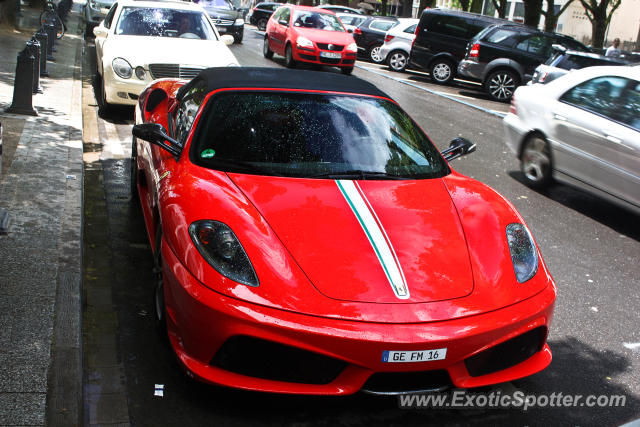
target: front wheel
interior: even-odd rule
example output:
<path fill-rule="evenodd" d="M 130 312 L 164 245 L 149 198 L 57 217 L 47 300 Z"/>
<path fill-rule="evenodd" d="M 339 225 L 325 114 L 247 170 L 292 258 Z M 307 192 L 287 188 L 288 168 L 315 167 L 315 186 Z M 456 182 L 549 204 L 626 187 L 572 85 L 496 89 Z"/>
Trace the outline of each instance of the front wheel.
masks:
<path fill-rule="evenodd" d="M 99 95 L 97 100 L 100 114 L 101 113 L 104 115 L 109 114 L 112 105 L 107 102 L 105 83 L 104 80 L 104 76 L 101 77 L 98 77 L 100 86 L 99 89 Z"/>
<path fill-rule="evenodd" d="M 154 278 L 154 318 L 157 328 L 158 335 L 164 340 L 168 338 L 167 334 L 166 315 L 166 309 L 164 293 L 163 264 L 161 251 L 162 235 L 162 229 L 160 224 L 157 225 L 155 236 L 154 269 L 153 268 Z"/>
<path fill-rule="evenodd" d="M 268 37 L 266 36 L 265 35 L 263 46 L 263 54 L 265 58 L 270 59 L 273 57 L 274 53 L 272 50 L 270 50 Z"/>
<path fill-rule="evenodd" d="M 268 20 L 264 18 L 261 18 L 257 23 L 257 28 L 261 31 L 265 31 L 266 29 Z"/>
<path fill-rule="evenodd" d="M 408 56 L 406 52 L 399 50 L 397 50 L 390 53 L 387 57 L 387 64 L 392 71 L 401 72 L 405 70 L 408 64 Z"/>
<path fill-rule="evenodd" d="M 485 88 L 490 97 L 494 100 L 502 102 L 508 102 L 511 98 L 518 84 L 518 78 L 512 71 L 506 70 L 498 70 L 489 75 L 485 82 Z"/>
<path fill-rule="evenodd" d="M 293 59 L 292 48 L 290 44 L 286 46 L 285 55 L 285 64 L 287 68 L 293 68 L 296 66 L 296 62 L 294 58 Z"/>
<path fill-rule="evenodd" d="M 137 147 L 136 138 L 133 138 L 132 141 L 131 158 L 130 173 L 130 194 L 133 200 L 138 200 L 138 191 L 137 186 L 138 176 L 137 151 Z"/>
<path fill-rule="evenodd" d="M 526 184 L 532 188 L 540 190 L 549 186 L 552 181 L 552 167 L 550 147 L 546 139 L 541 135 L 537 134 L 529 137 L 524 144 L 521 155 L 521 170 L 524 175 Z"/>
<path fill-rule="evenodd" d="M 369 57 L 374 63 L 378 63 L 382 62 L 382 58 L 380 55 L 381 44 L 380 46 L 375 46 L 369 50 Z"/>
<path fill-rule="evenodd" d="M 435 61 L 431 66 L 430 71 L 430 75 L 433 82 L 439 84 L 447 84 L 453 80 L 455 73 L 455 71 L 451 62 L 443 60 Z"/>

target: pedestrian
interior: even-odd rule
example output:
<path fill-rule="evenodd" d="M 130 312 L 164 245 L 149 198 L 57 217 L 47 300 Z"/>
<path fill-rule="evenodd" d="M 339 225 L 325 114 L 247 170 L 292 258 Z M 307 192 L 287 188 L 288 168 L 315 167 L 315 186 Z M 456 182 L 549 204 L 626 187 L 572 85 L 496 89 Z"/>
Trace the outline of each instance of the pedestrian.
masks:
<path fill-rule="evenodd" d="M 620 39 L 619 38 L 615 38 L 612 45 L 606 50 L 605 56 L 610 57 L 619 57 L 621 53 L 620 49 L 618 47 L 620 43 Z"/>

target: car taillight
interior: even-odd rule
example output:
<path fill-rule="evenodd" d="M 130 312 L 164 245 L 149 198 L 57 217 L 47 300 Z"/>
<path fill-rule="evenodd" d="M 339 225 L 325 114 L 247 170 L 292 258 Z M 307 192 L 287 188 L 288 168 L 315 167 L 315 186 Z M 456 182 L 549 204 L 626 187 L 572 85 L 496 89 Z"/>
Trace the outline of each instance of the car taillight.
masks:
<path fill-rule="evenodd" d="M 414 34 L 416 36 L 420 33 L 421 29 L 419 26 L 416 26 L 416 28 Z"/>
<path fill-rule="evenodd" d="M 386 35 L 384 41 L 386 43 L 387 43 L 394 39 L 396 37 L 391 35 Z"/>
<path fill-rule="evenodd" d="M 359 28 L 355 28 L 353 32 L 353 34 L 360 35 L 362 35 L 362 30 Z"/>
<path fill-rule="evenodd" d="M 479 57 L 479 52 L 480 46 L 478 43 L 474 43 L 471 48 L 468 54 L 468 59 L 477 61 Z"/>
<path fill-rule="evenodd" d="M 512 96 L 509 111 L 509 113 L 511 113 L 517 116 L 517 109 L 515 96 Z"/>

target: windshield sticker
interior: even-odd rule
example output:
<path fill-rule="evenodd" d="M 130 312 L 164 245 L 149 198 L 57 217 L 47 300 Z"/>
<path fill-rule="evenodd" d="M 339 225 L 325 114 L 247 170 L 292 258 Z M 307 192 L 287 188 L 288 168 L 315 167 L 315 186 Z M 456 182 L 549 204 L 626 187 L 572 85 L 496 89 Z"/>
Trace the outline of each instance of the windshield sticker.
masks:
<path fill-rule="evenodd" d="M 213 158 L 215 155 L 215 150 L 211 149 L 205 149 L 205 150 L 201 152 L 201 158 Z"/>

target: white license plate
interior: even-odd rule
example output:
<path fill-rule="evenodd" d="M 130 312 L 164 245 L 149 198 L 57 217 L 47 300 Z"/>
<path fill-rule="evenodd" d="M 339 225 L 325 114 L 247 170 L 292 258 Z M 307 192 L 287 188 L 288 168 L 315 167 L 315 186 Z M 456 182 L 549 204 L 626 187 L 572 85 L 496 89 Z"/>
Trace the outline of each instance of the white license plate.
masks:
<path fill-rule="evenodd" d="M 416 351 L 383 351 L 382 356 L 382 362 L 396 363 L 411 362 L 425 362 L 439 360 L 444 360 L 446 357 L 447 348 L 439 348 L 441 349 L 436 349 Z"/>
<path fill-rule="evenodd" d="M 216 27 L 219 33 L 226 33 L 227 31 L 228 30 L 224 27 L 218 26 Z"/>
<path fill-rule="evenodd" d="M 320 56 L 326 58 L 336 59 L 340 59 L 341 57 L 341 53 L 327 52 L 320 52 Z"/>

